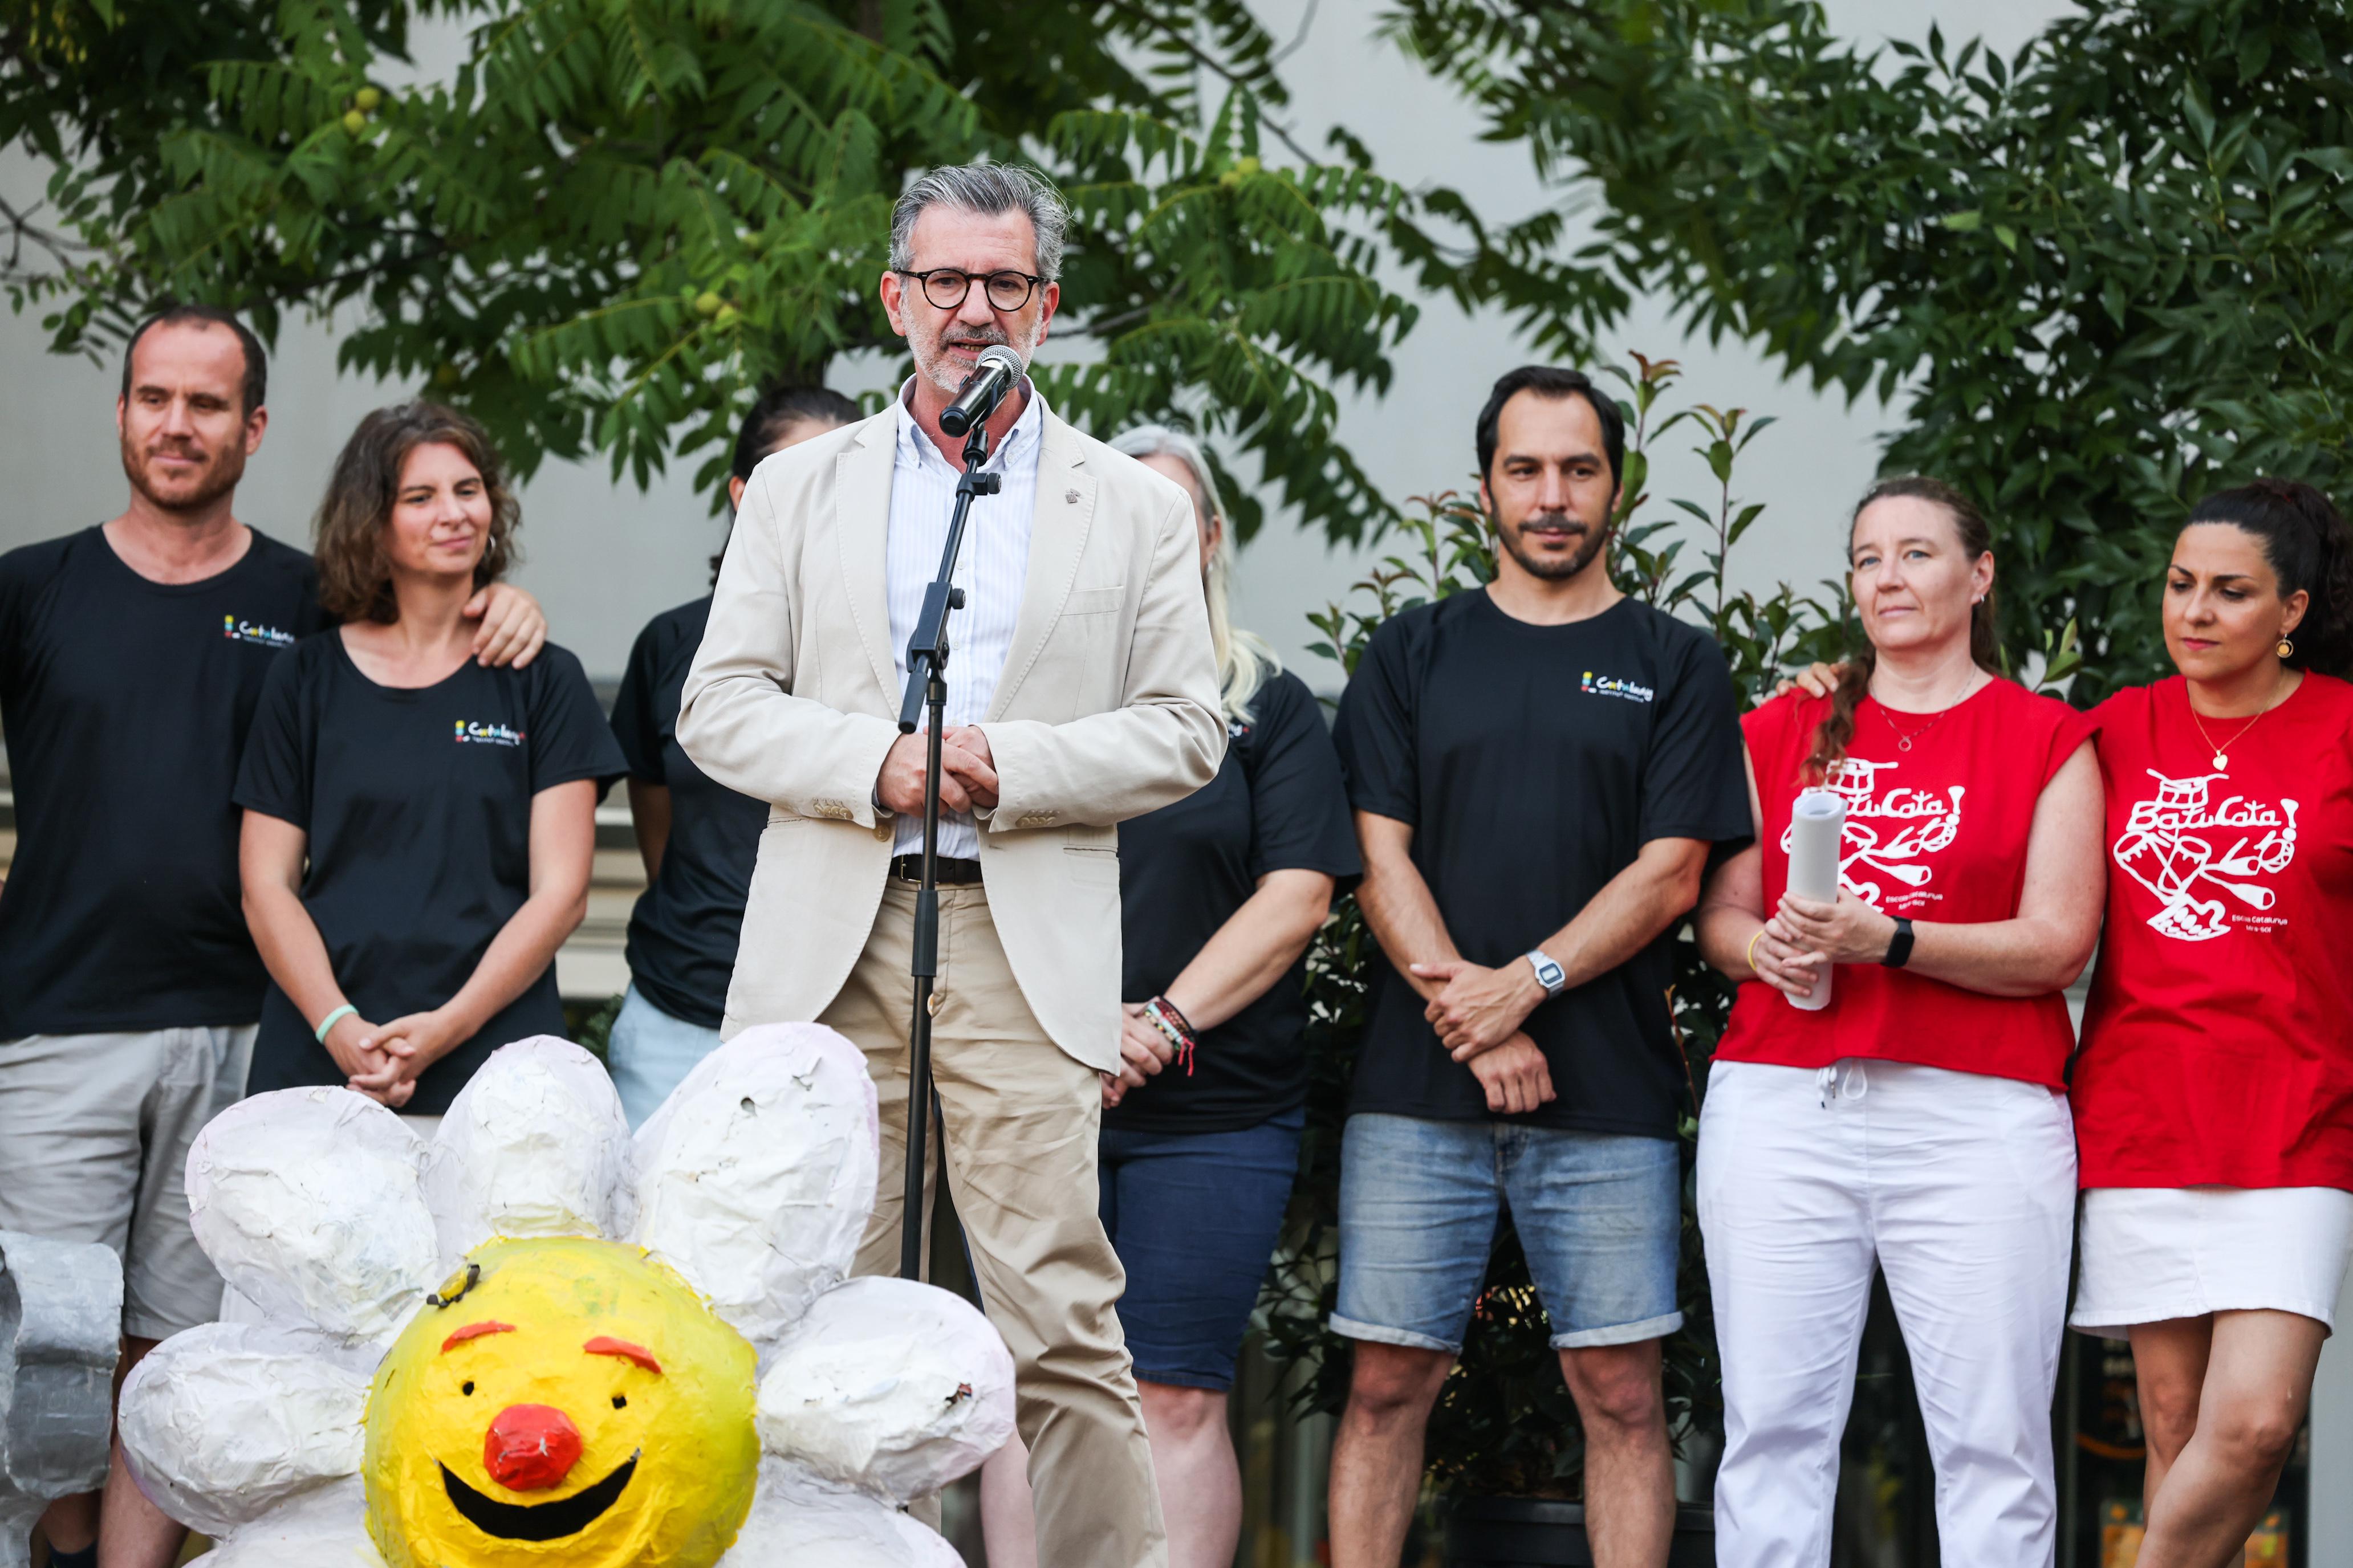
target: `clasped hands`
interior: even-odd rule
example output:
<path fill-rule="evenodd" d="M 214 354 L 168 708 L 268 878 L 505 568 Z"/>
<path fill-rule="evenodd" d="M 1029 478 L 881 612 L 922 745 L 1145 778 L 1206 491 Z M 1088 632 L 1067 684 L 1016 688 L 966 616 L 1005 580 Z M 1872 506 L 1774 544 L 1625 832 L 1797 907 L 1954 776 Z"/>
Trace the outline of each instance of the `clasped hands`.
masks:
<path fill-rule="evenodd" d="M 987 739 L 979 725 L 949 726 L 942 733 L 941 805 L 944 810 L 955 813 L 994 809 L 998 800 L 998 780 Z M 896 814 L 919 815 L 923 809 L 928 744 L 927 729 L 897 737 L 887 753 L 876 781 L 875 797 L 884 808 Z"/>
<path fill-rule="evenodd" d="M 1547 994 L 1529 963 L 1520 960 L 1495 969 L 1459 960 L 1409 964 L 1413 976 L 1441 985 L 1427 1005 L 1426 1016 L 1454 1060 L 1466 1065 L 1484 1090 L 1489 1110 L 1506 1114 L 1528 1112 L 1557 1097 L 1542 1051 L 1520 1026 Z"/>
<path fill-rule="evenodd" d="M 396 1110 L 408 1103 L 415 1092 L 417 1076 L 475 1032 L 439 1009 L 405 1016 L 379 1027 L 351 1013 L 337 1021 L 323 1041 L 333 1060 L 348 1074 L 347 1087 Z"/>
<path fill-rule="evenodd" d="M 1767 984 L 1796 1000 L 1810 997 L 1825 963 L 1878 963 L 1887 953 L 1896 932 L 1894 919 L 1864 900 L 1842 890 L 1834 904 L 1784 894 L 1775 915 L 1767 921 L 1748 951 L 1751 970 Z"/>
<path fill-rule="evenodd" d="M 1116 1072 L 1102 1072 L 1103 1109 L 1115 1109 L 1131 1089 L 1142 1087 L 1175 1058 L 1175 1047 L 1145 1018 L 1145 1004 L 1122 1003 L 1121 1068 Z"/>

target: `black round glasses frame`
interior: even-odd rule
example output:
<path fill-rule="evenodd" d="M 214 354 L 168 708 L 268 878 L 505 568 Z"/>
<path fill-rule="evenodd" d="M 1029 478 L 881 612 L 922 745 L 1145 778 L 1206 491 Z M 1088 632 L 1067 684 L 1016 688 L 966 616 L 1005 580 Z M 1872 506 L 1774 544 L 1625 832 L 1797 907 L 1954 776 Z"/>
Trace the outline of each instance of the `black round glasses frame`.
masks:
<path fill-rule="evenodd" d="M 922 271 L 894 268 L 902 276 L 917 280 L 926 300 L 936 309 L 954 310 L 962 307 L 976 277 L 961 268 L 941 268 Z M 1048 280 L 1040 277 L 1011 270 L 999 270 L 979 278 L 991 308 L 1009 313 L 1026 307 L 1037 288 Z"/>

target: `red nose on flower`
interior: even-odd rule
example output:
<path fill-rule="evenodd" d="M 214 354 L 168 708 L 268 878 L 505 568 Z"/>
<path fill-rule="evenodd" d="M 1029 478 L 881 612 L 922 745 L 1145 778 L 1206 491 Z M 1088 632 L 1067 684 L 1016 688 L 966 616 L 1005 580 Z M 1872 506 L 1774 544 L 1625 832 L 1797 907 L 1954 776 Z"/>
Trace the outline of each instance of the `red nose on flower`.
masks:
<path fill-rule="evenodd" d="M 560 1485 L 581 1456 L 583 1442 L 579 1430 L 563 1411 L 546 1405 L 517 1405 L 502 1409 L 491 1424 L 485 1440 L 484 1463 L 491 1477 L 508 1489 L 522 1491 L 544 1489 Z"/>

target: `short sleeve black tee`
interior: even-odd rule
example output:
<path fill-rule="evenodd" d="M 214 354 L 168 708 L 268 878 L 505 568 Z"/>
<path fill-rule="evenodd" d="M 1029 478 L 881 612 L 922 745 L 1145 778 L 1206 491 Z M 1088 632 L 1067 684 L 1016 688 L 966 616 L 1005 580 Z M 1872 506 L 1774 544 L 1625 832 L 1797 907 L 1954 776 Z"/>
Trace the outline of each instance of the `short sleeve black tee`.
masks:
<path fill-rule="evenodd" d="M 1475 590 L 1399 614 L 1375 633 L 1344 696 L 1335 734 L 1353 807 L 1413 825 L 1413 858 L 1462 957 L 1490 967 L 1514 962 L 1568 923 L 1651 839 L 1680 837 L 1730 847 L 1752 837 L 1735 694 L 1722 653 L 1698 630 L 1630 598 L 1583 622 L 1545 626 L 1516 621 Z M 1673 937 L 1667 932 L 1620 968 L 1537 1005 L 1524 1028 L 1545 1052 L 1557 1099 L 1517 1120 L 1553 1128 L 1672 1137 L 1685 1075 L 1674 1046 L 1668 1005 Z M 1491 1117 L 1476 1079 L 1440 1047 L 1418 994 L 1388 964 L 1379 964 L 1350 1109 L 1461 1121 Z"/>
<path fill-rule="evenodd" d="M 617 777 L 625 764 L 576 658 L 551 644 L 525 668 L 486 669 L 470 662 L 434 687 L 394 689 L 370 681 L 352 661 L 337 631 L 306 639 L 271 672 L 236 783 L 235 804 L 304 828 L 311 862 L 301 892 L 348 1001 L 375 1024 L 440 1005 L 463 987 L 492 940 L 529 895 L 531 803 L 538 792 L 570 781 Z M 439 1114 L 492 1049 L 527 1035 L 565 1033 L 553 965 L 480 1031 L 421 1073 L 406 1112 Z M 249 1082 L 252 1092 L 346 1079 L 289 997 L 272 984 L 264 1001 Z"/>
<path fill-rule="evenodd" d="M 671 816 L 659 873 L 634 907 L 626 952 L 632 982 L 649 1003 L 672 1016 L 712 1029 L 720 1026 L 767 805 L 712 781 L 683 752 L 674 732 L 685 679 L 706 628 L 712 599 L 707 596 L 659 616 L 646 626 L 635 644 L 613 712 L 612 726 L 632 779 L 670 790 Z"/>
<path fill-rule="evenodd" d="M 310 555 L 257 533 L 237 563 L 202 582 L 153 584 L 126 565 L 98 527 L 0 554 L 0 708 L 15 799 L 17 847 L 0 899 L 0 1040 L 35 1033 L 71 1034 L 251 1024 L 259 1016 L 266 977 L 242 916 L 237 865 L 238 814 L 229 802 L 240 754 L 266 678 L 297 639 L 323 626 Z"/>
<path fill-rule="evenodd" d="M 1282 671 L 1254 696 L 1251 722 L 1229 724 L 1230 742 L 1213 781 L 1185 799 L 1120 825 L 1124 1000 L 1138 1003 L 1162 993 L 1252 894 L 1261 877 L 1281 869 L 1307 869 L 1333 876 L 1343 890 L 1354 885 L 1361 868 L 1337 759 L 1314 697 L 1296 676 Z M 1200 1036 L 1192 1074 L 1173 1064 L 1103 1116 L 1105 1127 L 1141 1131 L 1207 1132 L 1246 1129 L 1303 1104 L 1308 1071 L 1301 1038 L 1307 1017 L 1303 959 L 1255 1001 Z"/>

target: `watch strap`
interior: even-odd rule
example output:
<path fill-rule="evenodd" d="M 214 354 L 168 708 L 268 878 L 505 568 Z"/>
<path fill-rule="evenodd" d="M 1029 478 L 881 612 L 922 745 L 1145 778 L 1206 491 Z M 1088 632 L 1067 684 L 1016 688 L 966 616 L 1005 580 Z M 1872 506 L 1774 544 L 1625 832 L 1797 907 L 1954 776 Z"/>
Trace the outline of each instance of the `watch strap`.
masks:
<path fill-rule="evenodd" d="M 1539 948 L 1531 950 L 1525 956 L 1548 996 L 1557 996 L 1566 987 L 1566 974 L 1561 965 Z"/>
<path fill-rule="evenodd" d="M 1913 949 L 1915 935 L 1912 920 L 1903 917 L 1894 917 L 1895 931 L 1885 954 L 1881 961 L 1883 966 L 1900 969 L 1907 963 Z"/>

